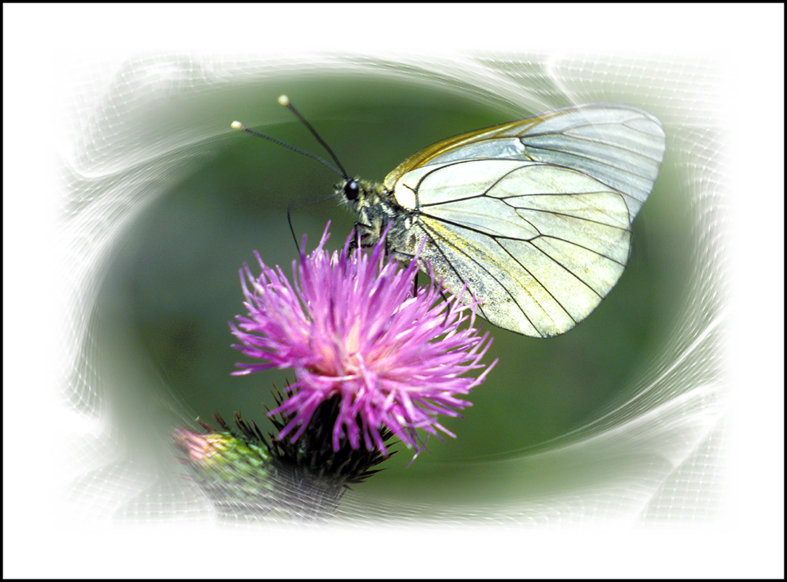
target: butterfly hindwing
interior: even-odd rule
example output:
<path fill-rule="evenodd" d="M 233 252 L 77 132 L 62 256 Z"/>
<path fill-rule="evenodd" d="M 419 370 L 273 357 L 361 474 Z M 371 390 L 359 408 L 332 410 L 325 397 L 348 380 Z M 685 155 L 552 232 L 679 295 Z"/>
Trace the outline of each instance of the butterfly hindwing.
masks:
<path fill-rule="evenodd" d="M 503 159 L 499 160 L 472 160 L 424 167 L 406 174 L 398 185 L 416 193 L 418 219 L 408 232 L 409 237 L 391 241 L 396 249 L 419 243 L 425 234 L 429 242 L 421 255 L 422 263 L 430 262 L 436 278 L 442 279 L 445 287 L 457 294 L 466 283 L 467 292 L 484 299 L 478 314 L 495 324 L 529 336 L 546 337 L 563 333 L 585 318 L 609 291 L 621 274 L 629 251 L 630 237 L 627 207 L 621 195 L 592 178 L 569 168 Z M 401 248 L 411 255 L 415 248 Z"/>

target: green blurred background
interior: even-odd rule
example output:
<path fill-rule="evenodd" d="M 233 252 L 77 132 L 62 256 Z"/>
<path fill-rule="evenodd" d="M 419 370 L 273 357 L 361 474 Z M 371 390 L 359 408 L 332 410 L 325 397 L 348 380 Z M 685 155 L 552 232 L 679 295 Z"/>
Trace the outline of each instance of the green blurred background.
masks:
<path fill-rule="evenodd" d="M 331 197 L 337 176 L 312 160 L 243 133 L 228 130 L 233 119 L 325 158 L 325 154 L 303 126 L 275 101 L 284 92 L 331 146 L 349 173 L 377 182 L 414 151 L 451 135 L 540 113 L 570 103 L 558 101 L 542 110 L 525 110 L 481 91 L 469 92 L 441 83 L 338 74 L 289 76 L 277 82 L 245 83 L 226 93 L 212 93 L 170 105 L 180 124 L 209 115 L 211 125 L 228 129 L 194 145 L 194 165 L 191 174 L 163 185 L 164 194 L 138 214 L 118 240 L 107 263 L 95 318 L 96 344 L 108 348 L 101 356 L 108 360 L 131 358 L 160 378 L 161 402 L 110 397 L 116 419 L 145 416 L 145 406 L 169 406 L 182 423 L 195 418 L 210 419 L 214 410 L 229 419 L 236 409 L 268 430 L 263 403 L 273 408 L 270 385 L 283 386 L 288 376 L 279 370 L 231 378 L 241 354 L 232 348 L 228 324 L 242 309 L 238 270 L 245 261 L 254 267 L 253 249 L 258 251 L 267 265 L 280 265 L 288 275 L 297 252 L 287 224 L 286 207 L 294 203 L 293 224 L 297 235 L 308 234 L 308 249 L 315 245 L 328 219 L 332 220 L 330 249 L 339 249 L 355 219 Z M 506 461 L 523 458 L 560 443 L 632 396 L 642 385 L 639 380 L 677 324 L 689 277 L 690 211 L 679 187 L 682 178 L 671 158 L 669 128 L 667 154 L 654 190 L 635 221 L 633 250 L 627 269 L 608 297 L 588 319 L 565 335 L 545 340 L 528 338 L 484 324 L 495 337 L 485 361 L 499 360 L 499 364 L 473 394 L 464 418 L 442 420 L 458 438 L 430 439 L 428 452 L 406 467 L 413 454 L 399 446 L 384 471 L 362 486 L 363 495 L 428 503 L 469 502 L 494 496 L 501 500 L 523 495 L 531 478 Z M 626 101 L 658 112 L 625 94 L 600 94 L 593 100 Z M 134 346 L 111 341 L 120 331 Z M 169 426 L 155 429 L 166 437 Z"/>

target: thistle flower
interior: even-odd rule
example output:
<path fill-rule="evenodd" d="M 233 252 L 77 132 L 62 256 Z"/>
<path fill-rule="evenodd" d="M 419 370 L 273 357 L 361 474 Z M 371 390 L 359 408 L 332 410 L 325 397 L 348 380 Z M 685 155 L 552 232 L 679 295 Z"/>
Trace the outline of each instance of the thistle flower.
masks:
<path fill-rule="evenodd" d="M 328 237 L 327 227 L 317 247 L 308 257 L 303 252 L 293 264 L 294 284 L 290 284 L 280 267 L 269 268 L 255 252 L 262 274 L 256 278 L 246 264 L 240 272 L 247 316 L 237 316 L 238 325 L 229 324 L 240 344 L 233 346 L 258 363 L 239 363 L 235 376 L 272 368 L 293 369 L 296 381 L 287 388 L 289 397 L 269 414 L 286 415 L 289 420 L 276 438 L 288 436 L 295 442 L 305 431 L 315 411 L 323 403 L 338 396 L 338 407 L 331 433 L 332 450 L 339 451 L 345 441 L 355 450 L 361 446 L 388 455 L 383 436 L 388 431 L 418 452 L 426 445 L 418 430 L 437 436 L 437 431 L 456 436 L 438 422 L 437 415 L 462 416 L 456 411 L 472 404 L 457 397 L 466 394 L 483 381 L 491 366 L 475 378 L 465 373 L 486 367 L 480 362 L 491 342 L 488 332 L 482 335 L 475 326 L 475 300 L 465 305 L 433 283 L 414 292 L 414 280 L 419 268 L 417 255 L 405 269 L 385 253 L 384 236 L 369 256 L 357 247 L 349 251 L 352 237 L 348 238 L 341 253 L 323 250 Z"/>

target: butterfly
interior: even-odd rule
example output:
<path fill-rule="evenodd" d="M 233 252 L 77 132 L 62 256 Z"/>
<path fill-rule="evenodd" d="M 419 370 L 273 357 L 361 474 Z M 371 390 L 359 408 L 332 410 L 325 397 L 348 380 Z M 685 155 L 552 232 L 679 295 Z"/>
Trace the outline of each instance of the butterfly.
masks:
<path fill-rule="evenodd" d="M 631 223 L 653 188 L 665 151 L 665 134 L 660 121 L 646 111 L 625 104 L 601 103 L 579 105 L 451 137 L 424 148 L 400 163 L 380 184 L 349 177 L 329 148 L 283 96 L 279 101 L 295 113 L 334 157 L 343 178 L 335 193 L 359 217 L 355 227 L 364 246 L 376 244 L 388 227 L 386 246 L 394 257 L 408 264 L 417 253 L 419 264 L 453 294 L 463 290 L 481 301 L 476 313 L 494 325 L 528 336 L 544 338 L 562 334 L 587 317 L 607 295 L 623 273 L 632 245 Z"/>

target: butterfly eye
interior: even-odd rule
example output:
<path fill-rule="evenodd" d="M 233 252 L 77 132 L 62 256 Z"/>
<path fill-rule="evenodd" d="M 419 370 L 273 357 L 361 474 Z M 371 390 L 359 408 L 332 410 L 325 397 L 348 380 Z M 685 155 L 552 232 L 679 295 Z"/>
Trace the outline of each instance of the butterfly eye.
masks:
<path fill-rule="evenodd" d="M 354 179 L 346 181 L 343 187 L 343 193 L 347 200 L 352 201 L 356 200 L 359 196 L 359 191 L 360 189 L 358 181 Z"/>

